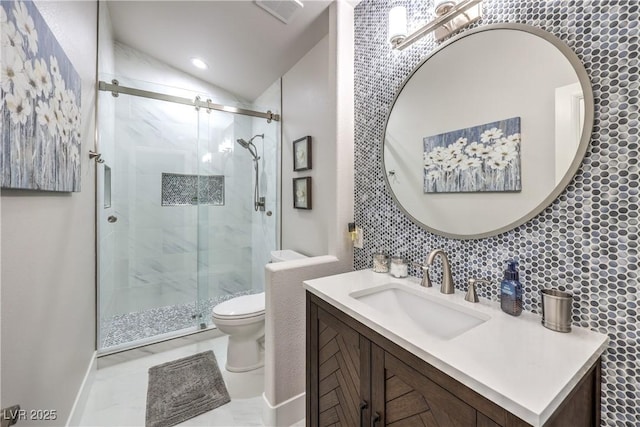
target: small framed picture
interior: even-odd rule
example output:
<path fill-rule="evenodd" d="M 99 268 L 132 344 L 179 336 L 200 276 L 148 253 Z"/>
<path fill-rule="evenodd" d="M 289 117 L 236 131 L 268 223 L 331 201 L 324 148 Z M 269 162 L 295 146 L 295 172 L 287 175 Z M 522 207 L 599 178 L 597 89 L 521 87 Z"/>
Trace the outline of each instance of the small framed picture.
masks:
<path fill-rule="evenodd" d="M 302 178 L 293 178 L 293 207 L 299 209 L 312 209 L 312 202 L 311 177 L 304 177 Z"/>
<path fill-rule="evenodd" d="M 301 171 L 308 170 L 312 169 L 312 161 L 311 138 L 310 136 L 305 136 L 305 137 L 298 139 L 293 142 L 293 171 Z"/>

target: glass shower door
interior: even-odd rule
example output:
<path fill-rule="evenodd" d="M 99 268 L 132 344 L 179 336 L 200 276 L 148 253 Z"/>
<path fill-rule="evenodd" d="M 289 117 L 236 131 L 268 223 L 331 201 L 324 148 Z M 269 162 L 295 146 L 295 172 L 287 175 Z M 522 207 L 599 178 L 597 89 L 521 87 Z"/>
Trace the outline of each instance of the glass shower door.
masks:
<path fill-rule="evenodd" d="M 198 209 L 200 118 L 202 114 L 193 107 L 159 100 L 123 95 L 114 98 L 110 92 L 99 92 L 99 145 L 104 163 L 99 166 L 98 196 L 99 274 L 99 349 L 117 349 L 160 338 L 202 323 L 198 310 Z M 119 84 L 165 93 L 173 89 L 138 81 L 123 81 Z"/>
<path fill-rule="evenodd" d="M 199 157 L 200 191 L 204 194 L 217 194 L 215 201 L 199 203 L 198 232 L 199 257 L 198 261 L 199 301 L 204 320 L 210 323 L 213 306 L 234 297 L 262 292 L 264 288 L 264 265 L 269 262 L 269 253 L 277 247 L 277 228 L 278 184 L 277 175 L 280 151 L 280 130 L 278 121 L 268 121 L 264 118 L 219 111 L 201 109 L 200 121 Z M 279 82 L 274 85 L 268 105 L 233 105 L 234 107 L 262 111 L 276 111 L 280 104 L 280 87 Z M 255 200 L 261 201 L 263 205 L 256 207 Z"/>
<path fill-rule="evenodd" d="M 200 109 L 200 135 L 198 147 L 200 196 L 198 207 L 198 302 L 204 325 L 210 325 L 213 306 L 235 296 L 253 293 L 252 267 L 252 230 L 251 226 L 252 210 L 252 162 L 234 141 L 246 132 L 251 132 L 251 117 L 219 111 Z"/>

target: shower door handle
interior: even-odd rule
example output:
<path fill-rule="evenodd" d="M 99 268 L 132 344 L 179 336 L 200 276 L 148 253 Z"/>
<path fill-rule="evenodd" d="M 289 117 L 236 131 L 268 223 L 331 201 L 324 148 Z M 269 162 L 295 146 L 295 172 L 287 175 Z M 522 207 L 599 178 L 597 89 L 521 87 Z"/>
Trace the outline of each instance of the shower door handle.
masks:
<path fill-rule="evenodd" d="M 107 219 L 107 220 L 109 223 L 113 223 L 117 222 L 118 218 L 116 216 L 112 215 L 110 215 Z"/>

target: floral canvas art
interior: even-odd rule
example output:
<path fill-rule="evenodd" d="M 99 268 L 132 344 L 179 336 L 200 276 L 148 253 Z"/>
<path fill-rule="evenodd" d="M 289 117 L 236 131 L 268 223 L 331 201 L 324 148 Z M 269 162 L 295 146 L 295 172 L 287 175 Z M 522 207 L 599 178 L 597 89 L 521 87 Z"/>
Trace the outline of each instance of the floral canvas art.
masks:
<path fill-rule="evenodd" d="M 80 190 L 80 179 L 81 79 L 32 1 L 23 2 L 0 0 L 1 51 L 0 90 L 0 146 L 1 184 L 3 188 L 12 188 L 70 192 Z"/>
<path fill-rule="evenodd" d="M 458 130 L 424 138 L 424 193 L 491 192 L 510 192 L 521 191 L 520 150 L 520 116 L 490 123 Z"/>

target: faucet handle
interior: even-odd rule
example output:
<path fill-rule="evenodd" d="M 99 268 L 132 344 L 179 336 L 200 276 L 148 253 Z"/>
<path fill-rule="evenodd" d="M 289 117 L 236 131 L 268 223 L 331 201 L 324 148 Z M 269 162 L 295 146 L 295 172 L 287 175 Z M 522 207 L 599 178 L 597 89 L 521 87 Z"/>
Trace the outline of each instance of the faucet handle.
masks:
<path fill-rule="evenodd" d="M 422 269 L 423 273 L 421 284 L 421 286 L 426 287 L 432 287 L 432 283 L 429 274 L 429 265 L 425 265 L 415 262 L 410 263 L 416 268 Z"/>
<path fill-rule="evenodd" d="M 483 279 L 470 278 L 468 282 L 468 288 L 467 293 L 464 299 L 469 302 L 475 303 L 479 302 L 479 300 L 476 291 L 476 284 L 485 284 L 490 285 L 491 283 L 490 281 Z"/>

